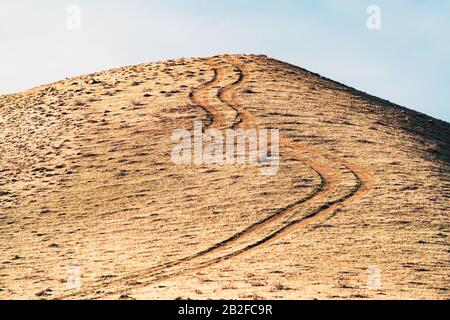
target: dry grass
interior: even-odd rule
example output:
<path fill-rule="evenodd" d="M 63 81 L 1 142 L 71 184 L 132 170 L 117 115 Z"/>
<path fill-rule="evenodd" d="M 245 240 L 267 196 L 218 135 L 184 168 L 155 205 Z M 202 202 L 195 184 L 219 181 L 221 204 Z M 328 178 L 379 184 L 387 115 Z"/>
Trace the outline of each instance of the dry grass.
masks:
<path fill-rule="evenodd" d="M 0 298 L 76 298 L 167 298 L 188 297 L 244 299 L 393 298 L 449 299 L 448 286 L 449 151 L 450 125 L 353 90 L 304 70 L 263 56 L 241 55 L 199 59 L 187 59 L 121 68 L 96 74 L 95 83 L 88 84 L 85 77 L 64 80 L 51 86 L 43 86 L 17 94 L 0 96 L 1 145 L 0 172 Z M 175 165 L 170 160 L 172 130 L 192 127 L 195 118 L 222 130 L 235 124 L 281 129 L 281 165 L 277 176 L 262 176 L 255 166 Z M 80 273 L 81 292 L 66 287 L 75 269 Z M 371 289 L 367 284 L 373 270 L 380 270 L 381 288 Z M 288 224 L 295 225 L 268 241 L 264 239 Z M 298 219 L 314 212 L 320 213 L 306 223 L 295 223 Z M 236 68 L 240 68 L 245 76 L 238 85 L 232 85 L 240 76 Z M 145 90 L 153 95 L 142 102 L 144 80 Z M 89 96 L 98 97 L 95 103 L 88 103 Z M 105 96 L 105 84 L 112 84 Z M 234 241 L 218 244 L 231 237 Z"/>

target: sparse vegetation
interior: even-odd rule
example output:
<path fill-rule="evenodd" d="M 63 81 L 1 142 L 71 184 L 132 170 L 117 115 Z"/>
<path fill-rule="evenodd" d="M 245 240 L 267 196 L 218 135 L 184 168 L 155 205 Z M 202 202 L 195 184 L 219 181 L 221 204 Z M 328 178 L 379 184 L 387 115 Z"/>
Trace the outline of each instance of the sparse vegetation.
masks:
<path fill-rule="evenodd" d="M 324 299 L 329 298 L 448 299 L 447 271 L 448 261 L 448 177 L 450 125 L 372 98 L 322 77 L 271 59 L 249 55 L 185 60 L 185 65 L 173 65 L 170 75 L 162 74 L 164 63 L 116 69 L 94 75 L 103 85 L 88 84 L 86 76 L 53 84 L 56 90 L 48 91 L 45 86 L 10 95 L 0 95 L 0 136 L 2 151 L 0 159 L 0 244 L 1 278 L 0 299 L 83 298 L 92 299 L 171 299 L 179 297 L 210 299 Z M 176 129 L 189 128 L 196 119 L 203 120 L 203 129 L 255 128 L 280 129 L 280 169 L 275 176 L 263 176 L 258 168 L 251 165 L 172 163 L 171 155 L 175 144 L 170 138 Z M 76 278 L 71 269 L 79 270 L 82 281 L 81 289 L 67 290 L 67 277 Z M 381 289 L 367 290 L 370 275 L 379 277 Z M 129 86 L 132 81 L 144 83 L 141 87 Z M 102 95 L 106 89 L 114 95 Z M 260 153 L 272 156 L 268 149 Z"/>

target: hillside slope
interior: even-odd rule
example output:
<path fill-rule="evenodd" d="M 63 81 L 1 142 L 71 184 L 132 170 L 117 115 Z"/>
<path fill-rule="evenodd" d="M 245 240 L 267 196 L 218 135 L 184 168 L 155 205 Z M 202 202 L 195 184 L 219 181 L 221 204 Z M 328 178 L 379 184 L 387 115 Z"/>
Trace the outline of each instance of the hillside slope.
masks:
<path fill-rule="evenodd" d="M 126 67 L 64 80 L 16 94 L 0 96 L 0 245 L 0 298 L 134 298 L 146 299 L 202 298 L 273 299 L 324 298 L 449 298 L 449 257 L 450 167 L 449 124 L 368 95 L 300 68 L 262 56 L 248 55 L 227 55 L 218 57 L 183 59 Z M 258 166 L 247 164 L 174 164 L 170 156 L 174 146 L 171 133 L 178 129 L 192 130 L 195 120 L 201 120 L 205 129 L 280 129 L 280 166 L 276 175 L 262 175 Z"/>

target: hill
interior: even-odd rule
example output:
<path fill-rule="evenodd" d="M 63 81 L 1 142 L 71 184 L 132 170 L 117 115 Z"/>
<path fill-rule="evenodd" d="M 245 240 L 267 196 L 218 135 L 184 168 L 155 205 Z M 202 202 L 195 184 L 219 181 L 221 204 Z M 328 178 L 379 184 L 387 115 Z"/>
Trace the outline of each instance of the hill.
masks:
<path fill-rule="evenodd" d="M 68 79 L 14 94 L 0 96 L 0 245 L 0 297 L 9 299 L 30 298 L 116 298 L 161 299 L 190 298 L 277 299 L 450 298 L 448 250 L 450 179 L 450 124 L 382 100 L 300 68 L 264 56 L 250 55 L 225 55 L 216 57 L 182 59 L 125 67 Z M 175 131 L 193 132 L 195 122 L 201 124 L 201 133 L 243 132 L 247 130 L 278 130 L 279 154 L 270 148 L 276 141 L 271 139 L 265 157 L 277 160 L 274 174 L 262 174 L 263 163 L 209 163 L 203 159 L 174 163 Z"/>

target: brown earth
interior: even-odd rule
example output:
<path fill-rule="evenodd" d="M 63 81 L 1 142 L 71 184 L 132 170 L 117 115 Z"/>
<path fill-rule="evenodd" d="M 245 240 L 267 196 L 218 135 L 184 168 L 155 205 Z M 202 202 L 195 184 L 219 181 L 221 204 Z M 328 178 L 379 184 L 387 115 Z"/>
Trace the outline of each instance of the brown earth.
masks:
<path fill-rule="evenodd" d="M 126 67 L 68 79 L 15 94 L 0 96 L 0 299 L 42 299 L 110 298 L 165 299 L 185 298 L 270 299 L 449 299 L 449 273 L 450 124 L 376 98 L 297 67 L 261 55 L 226 55 L 207 58 L 183 59 Z M 260 168 L 251 164 L 233 165 L 215 164 L 175 165 L 170 155 L 175 143 L 170 139 L 174 129 L 191 129 L 196 119 L 202 119 L 205 129 L 280 129 L 280 169 L 274 177 L 261 175 Z M 80 272 L 79 287 L 72 285 Z"/>

